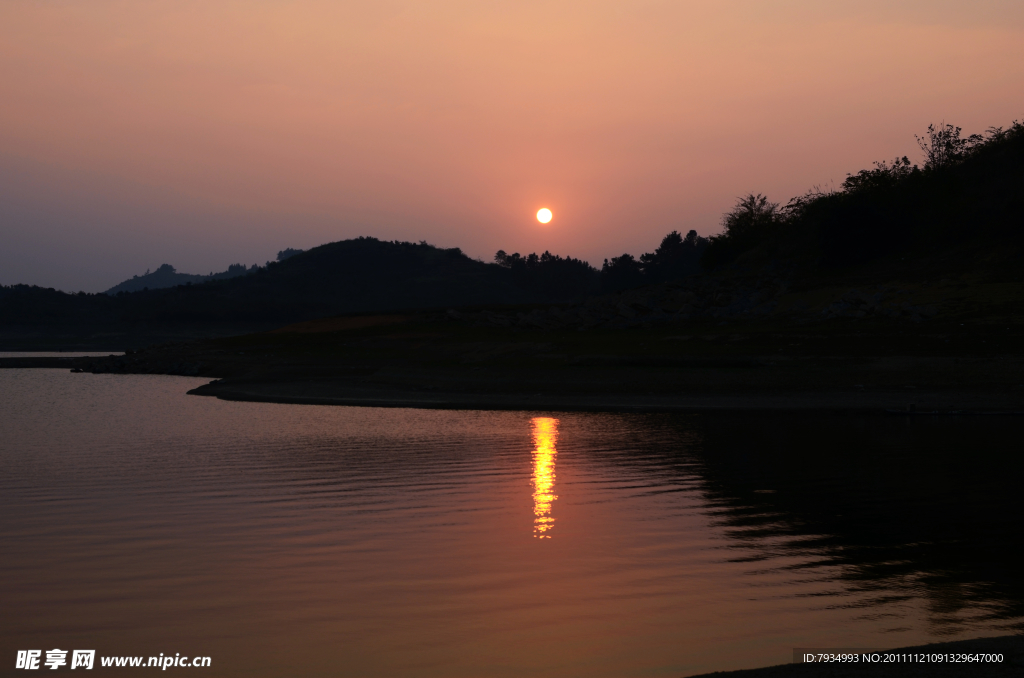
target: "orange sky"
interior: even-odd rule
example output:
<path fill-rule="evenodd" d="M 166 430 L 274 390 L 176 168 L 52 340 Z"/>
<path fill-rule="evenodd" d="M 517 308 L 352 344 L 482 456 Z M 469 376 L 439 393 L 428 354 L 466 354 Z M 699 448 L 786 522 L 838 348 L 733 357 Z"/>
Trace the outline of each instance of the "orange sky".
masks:
<path fill-rule="evenodd" d="M 931 122 L 952 121 L 971 133 L 1024 117 L 1024 4 L 1016 0 L 828 3 L 800 0 L 460 2 L 146 1 L 10 1 L 0 6 L 0 280 L 97 291 L 166 261 L 188 273 L 272 259 L 278 251 L 362 235 L 432 242 L 490 260 L 495 250 L 558 252 L 600 263 L 605 256 L 650 251 L 669 229 L 717 232 L 721 216 L 742 192 L 759 191 L 782 201 L 893 155 L 919 156 L 913 137 Z M 543 205 L 555 211 L 551 225 L 539 226 L 533 215 Z"/>

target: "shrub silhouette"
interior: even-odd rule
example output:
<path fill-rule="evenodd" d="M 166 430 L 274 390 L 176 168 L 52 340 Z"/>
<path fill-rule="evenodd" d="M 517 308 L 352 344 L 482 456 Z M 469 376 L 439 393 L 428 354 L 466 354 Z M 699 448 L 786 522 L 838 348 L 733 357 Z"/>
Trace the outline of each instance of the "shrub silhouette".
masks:
<path fill-rule="evenodd" d="M 961 162 L 973 151 L 981 147 L 985 142 L 984 136 L 977 134 L 961 139 L 961 128 L 943 123 L 937 126 L 931 123 L 927 129 L 927 138 L 914 136 L 925 155 L 925 169 L 939 169 L 952 166 Z"/>

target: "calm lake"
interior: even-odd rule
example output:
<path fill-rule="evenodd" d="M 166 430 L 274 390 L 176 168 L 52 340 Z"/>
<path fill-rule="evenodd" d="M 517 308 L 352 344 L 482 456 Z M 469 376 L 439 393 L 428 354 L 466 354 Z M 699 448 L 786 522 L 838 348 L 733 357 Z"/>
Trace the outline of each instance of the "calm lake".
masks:
<path fill-rule="evenodd" d="M 1022 419 L 1010 417 L 957 418 L 653 415 L 406 410 L 223 402 L 184 394 L 207 380 L 176 377 L 73 374 L 60 370 L 1 370 L 0 375 L 0 654 L 11 672 L 17 649 L 94 648 L 98 655 L 205 655 L 213 658 L 209 676 L 678 676 L 788 662 L 794 647 L 894 647 L 1024 630 Z"/>

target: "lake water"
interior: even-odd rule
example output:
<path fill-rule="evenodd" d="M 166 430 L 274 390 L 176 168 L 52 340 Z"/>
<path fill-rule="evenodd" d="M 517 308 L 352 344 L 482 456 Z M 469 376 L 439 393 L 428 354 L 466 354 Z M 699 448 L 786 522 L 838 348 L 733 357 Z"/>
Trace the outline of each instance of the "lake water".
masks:
<path fill-rule="evenodd" d="M 72 374 L 61 370 L 1 370 L 0 375 L 0 645 L 9 672 L 17 649 L 95 648 L 98 655 L 206 655 L 213 661 L 203 675 L 274 676 L 677 676 L 789 662 L 793 647 L 892 647 L 1024 631 L 1020 418 L 766 417 L 443 411 L 237 403 L 184 395 L 205 380 L 179 377 Z"/>

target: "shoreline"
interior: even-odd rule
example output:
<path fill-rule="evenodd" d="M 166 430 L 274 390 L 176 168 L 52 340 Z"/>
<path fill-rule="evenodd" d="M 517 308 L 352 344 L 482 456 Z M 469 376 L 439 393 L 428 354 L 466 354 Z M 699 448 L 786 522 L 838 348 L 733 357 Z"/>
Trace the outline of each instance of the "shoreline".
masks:
<path fill-rule="evenodd" d="M 187 393 L 230 401 L 343 406 L 467 410 L 530 410 L 637 413 L 853 413 L 898 416 L 1024 416 L 1024 387 L 999 384 L 897 386 L 893 384 L 831 386 L 822 382 L 777 384 L 729 375 L 729 368 L 676 369 L 677 374 L 660 383 L 653 383 L 651 370 L 631 368 L 616 371 L 595 367 L 584 372 L 561 369 L 550 372 L 523 369 L 516 371 L 475 370 L 458 367 L 359 369 L 324 370 L 308 365 L 258 371 L 222 369 L 199 370 L 186 361 L 173 360 L 143 367 L 131 365 L 132 355 L 103 357 L 0 357 L 0 369 L 67 369 L 73 372 L 117 374 L 157 374 L 202 377 L 212 380 Z M 700 370 L 704 378 L 682 378 Z"/>
<path fill-rule="evenodd" d="M 643 395 L 623 393 L 577 394 L 469 393 L 358 387 L 338 382 L 286 382 L 238 383 L 213 381 L 189 391 L 190 395 L 213 397 L 229 401 L 368 407 L 468 410 L 545 410 L 591 412 L 654 413 L 746 412 L 751 413 L 807 412 L 812 413 L 835 412 L 867 413 L 912 416 L 994 415 L 1017 416 L 1024 414 L 1021 394 L 992 392 L 950 392 L 934 391 L 909 393 L 897 391 L 837 391 L 700 393 L 687 393 L 667 395 Z"/>
<path fill-rule="evenodd" d="M 686 678 L 707 678 L 714 676 L 721 678 L 790 678 L 817 677 L 838 678 L 859 677 L 886 678 L 949 677 L 972 676 L 991 677 L 1016 676 L 1024 674 L 1024 635 L 1013 634 L 1001 636 L 937 643 L 878 651 L 883 654 L 1003 654 L 1003 663 L 953 663 L 947 662 L 925 663 L 788 663 L 753 669 L 746 669 L 690 675 Z M 829 648 L 833 652 L 842 651 L 842 648 Z M 810 652 L 815 648 L 805 648 Z"/>
<path fill-rule="evenodd" d="M 480 410 L 542 410 L 596 412 L 766 412 L 860 413 L 917 416 L 1024 414 L 1024 354 L 1016 337 L 1005 333 L 950 341 L 951 334 L 934 334 L 934 328 L 922 328 L 920 334 L 893 333 L 884 327 L 873 333 L 850 333 L 838 326 L 830 331 L 770 332 L 747 326 L 746 333 L 726 334 L 717 326 L 683 336 L 668 328 L 605 332 L 519 333 L 416 318 L 396 324 L 391 316 L 359 319 L 359 326 L 338 328 L 339 319 L 330 319 L 274 332 L 166 345 L 102 357 L 38 356 L 0 357 L 0 368 L 62 368 L 84 373 L 181 375 L 212 380 L 189 393 L 236 401 L 345 406 Z"/>

